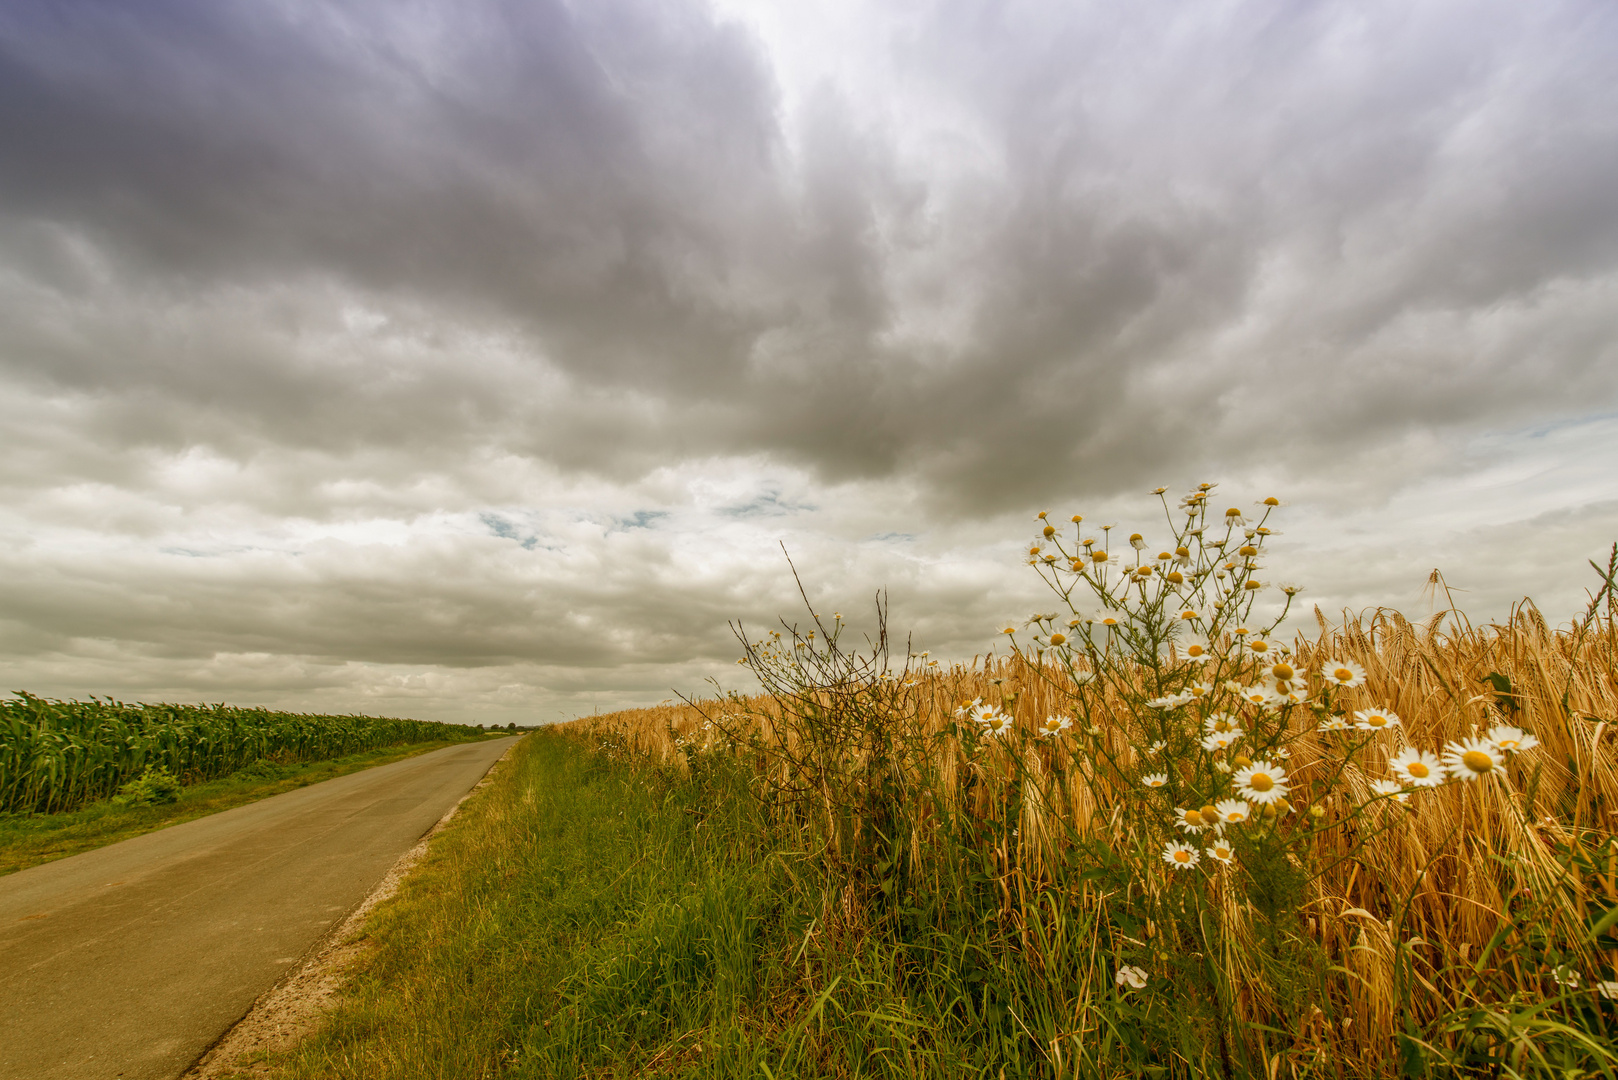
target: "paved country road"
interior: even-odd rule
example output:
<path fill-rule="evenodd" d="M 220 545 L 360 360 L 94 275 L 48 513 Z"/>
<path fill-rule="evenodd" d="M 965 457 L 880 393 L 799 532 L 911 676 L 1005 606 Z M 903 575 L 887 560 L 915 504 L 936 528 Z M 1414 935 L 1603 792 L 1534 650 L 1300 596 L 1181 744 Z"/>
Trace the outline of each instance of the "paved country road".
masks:
<path fill-rule="evenodd" d="M 334 779 L 0 878 L 0 1079 L 9 1080 L 163 1080 L 179 1076 L 309 949 L 372 890 L 389 870 L 516 740 L 505 738 L 455 746 Z"/>

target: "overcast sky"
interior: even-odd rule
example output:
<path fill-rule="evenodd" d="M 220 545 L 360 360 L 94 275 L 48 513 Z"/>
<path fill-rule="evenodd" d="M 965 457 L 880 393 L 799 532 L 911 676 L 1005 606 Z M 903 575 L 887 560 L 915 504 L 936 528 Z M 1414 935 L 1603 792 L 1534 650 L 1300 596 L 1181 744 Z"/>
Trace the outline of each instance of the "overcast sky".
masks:
<path fill-rule="evenodd" d="M 700 690 L 710 674 L 743 688 L 727 619 L 760 626 L 797 608 L 783 540 L 817 600 L 864 628 L 875 589 L 889 588 L 895 627 L 938 656 L 967 657 L 994 644 L 996 622 L 1048 607 L 1020 556 L 1039 509 L 1131 525 L 1158 522 L 1149 488 L 1218 480 L 1234 506 L 1273 494 L 1289 500 L 1271 566 L 1329 614 L 1384 605 L 1423 615 L 1426 573 L 1437 566 L 1480 622 L 1530 594 L 1555 622 L 1572 616 L 1618 523 L 1618 9 L 1606 2 L 697 3 L 693 0 L 6 0 L 0 27 L 0 690 L 229 702 L 491 722 L 548 720 Z"/>

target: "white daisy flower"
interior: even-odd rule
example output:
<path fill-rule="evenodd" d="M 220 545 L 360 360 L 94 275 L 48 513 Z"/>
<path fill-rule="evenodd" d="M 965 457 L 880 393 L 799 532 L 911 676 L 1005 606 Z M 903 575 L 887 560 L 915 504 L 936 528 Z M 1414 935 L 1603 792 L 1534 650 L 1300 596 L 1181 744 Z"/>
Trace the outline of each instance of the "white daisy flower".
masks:
<path fill-rule="evenodd" d="M 1011 729 L 1013 719 L 1010 715 L 1002 712 L 997 713 L 981 721 L 982 726 L 990 735 L 999 736 Z"/>
<path fill-rule="evenodd" d="M 1242 689 L 1239 695 L 1244 702 L 1252 706 L 1260 708 L 1267 708 L 1278 703 L 1278 696 L 1268 687 L 1260 684 L 1256 684 Z"/>
<path fill-rule="evenodd" d="M 1302 683 L 1306 677 L 1306 673 L 1289 662 L 1288 658 L 1277 655 L 1263 671 L 1263 676 L 1281 686 L 1289 686 Z"/>
<path fill-rule="evenodd" d="M 1216 861 L 1225 864 L 1232 864 L 1234 860 L 1234 850 L 1230 843 L 1223 840 L 1217 840 L 1206 849 L 1207 854 Z"/>
<path fill-rule="evenodd" d="M 1183 660 L 1195 663 L 1202 663 L 1214 657 L 1212 651 L 1206 639 L 1196 636 L 1187 635 L 1177 640 L 1175 644 L 1177 655 Z"/>
<path fill-rule="evenodd" d="M 1291 684 L 1284 687 L 1280 684 L 1276 685 L 1276 694 L 1281 703 L 1297 705 L 1308 703 L 1309 697 L 1306 689 L 1296 684 Z"/>
<path fill-rule="evenodd" d="M 1324 731 L 1342 731 L 1349 730 L 1350 726 L 1347 720 L 1341 715 L 1334 715 L 1324 720 L 1320 725 L 1319 730 Z"/>
<path fill-rule="evenodd" d="M 1609 981 L 1598 981 L 1595 987 L 1602 997 L 1608 1000 L 1618 1000 L 1618 981 Z"/>
<path fill-rule="evenodd" d="M 1560 965 L 1552 970 L 1552 977 L 1559 986 L 1577 988 L 1581 982 L 1579 972 L 1569 965 Z"/>
<path fill-rule="evenodd" d="M 1478 739 L 1468 739 L 1450 743 L 1446 746 L 1443 758 L 1446 769 L 1453 778 L 1469 781 L 1496 771 L 1503 765 L 1503 753 L 1490 741 Z"/>
<path fill-rule="evenodd" d="M 1250 807 L 1245 801 L 1234 799 L 1224 799 L 1215 804 L 1215 808 L 1223 824 L 1237 824 L 1247 821 L 1250 815 Z"/>
<path fill-rule="evenodd" d="M 1059 734 L 1070 727 L 1072 722 L 1070 718 L 1051 715 L 1037 728 L 1037 733 L 1043 737 L 1051 737 Z"/>
<path fill-rule="evenodd" d="M 1202 739 L 1200 744 L 1203 749 L 1210 752 L 1226 750 L 1235 744 L 1241 736 L 1240 730 L 1230 733 L 1215 733 L 1207 735 Z"/>
<path fill-rule="evenodd" d="M 1354 713 L 1354 725 L 1356 729 L 1364 731 L 1379 731 L 1401 726 L 1400 718 L 1390 710 L 1373 708 L 1366 710 L 1359 710 Z"/>
<path fill-rule="evenodd" d="M 1363 685 L 1366 676 L 1364 668 L 1350 660 L 1330 660 L 1321 668 L 1321 676 L 1328 684 L 1342 688 L 1353 688 Z"/>
<path fill-rule="evenodd" d="M 1204 616 L 1200 611 L 1193 607 L 1188 606 L 1180 609 L 1175 616 L 1176 619 L 1182 621 L 1190 621 L 1202 619 Z"/>
<path fill-rule="evenodd" d="M 1147 749 L 1147 754 L 1155 756 L 1166 748 L 1166 743 L 1161 740 L 1152 743 Z"/>
<path fill-rule="evenodd" d="M 1204 721 L 1204 731 L 1210 734 L 1217 733 L 1240 732 L 1240 719 L 1229 712 L 1219 711 L 1209 714 Z"/>
<path fill-rule="evenodd" d="M 1244 637 L 1252 635 L 1257 632 L 1245 623 L 1241 623 L 1234 627 L 1229 628 L 1228 632 L 1237 637 Z"/>
<path fill-rule="evenodd" d="M 1179 693 L 1149 700 L 1145 703 L 1150 707 L 1163 710 L 1180 707 L 1192 700 L 1190 695 L 1183 693 Z"/>
<path fill-rule="evenodd" d="M 1142 778 L 1142 782 L 1146 787 L 1154 789 L 1164 787 L 1168 781 L 1168 777 L 1166 773 L 1145 774 Z"/>
<path fill-rule="evenodd" d="M 986 704 L 979 699 L 975 699 L 970 708 L 971 719 L 979 723 L 986 723 L 994 716 L 1002 712 L 998 705 Z"/>
<path fill-rule="evenodd" d="M 1199 809 L 1176 808 L 1174 826 L 1189 834 L 1199 834 L 1209 827 Z"/>
<path fill-rule="evenodd" d="M 1437 756 L 1414 748 L 1405 748 L 1390 761 L 1390 769 L 1399 780 L 1412 787 L 1435 787 L 1443 784 L 1444 768 Z"/>
<path fill-rule="evenodd" d="M 1502 751 L 1515 752 L 1534 748 L 1539 745 L 1537 738 L 1517 727 L 1504 725 L 1497 725 L 1488 732 L 1487 739 Z"/>
<path fill-rule="evenodd" d="M 1095 616 L 1094 623 L 1110 628 L 1114 628 L 1122 624 L 1123 619 L 1118 615 L 1109 611 L 1099 613 Z"/>
<path fill-rule="evenodd" d="M 1180 842 L 1170 842 L 1165 845 L 1162 855 L 1163 860 L 1171 866 L 1183 870 L 1189 870 L 1195 867 L 1200 859 L 1200 853 L 1191 845 Z"/>
<path fill-rule="evenodd" d="M 1237 771 L 1233 777 L 1234 784 L 1241 796 L 1250 802 L 1265 805 L 1276 803 L 1288 794 L 1288 783 L 1286 771 L 1266 761 L 1258 761 Z"/>
<path fill-rule="evenodd" d="M 1207 683 L 1194 680 L 1183 689 L 1180 696 L 1194 700 L 1207 697 L 1212 693 L 1213 687 Z"/>
<path fill-rule="evenodd" d="M 1378 797 L 1385 797 L 1390 796 L 1396 801 L 1402 803 L 1407 802 L 1408 796 L 1401 784 L 1395 780 L 1383 779 L 1377 779 L 1370 782 L 1371 791 Z"/>
<path fill-rule="evenodd" d="M 1229 762 L 1222 760 L 1214 761 L 1214 768 L 1221 773 L 1228 774 L 1232 772 L 1232 767 Z"/>
<path fill-rule="evenodd" d="M 1137 990 L 1144 988 L 1149 974 L 1143 969 L 1136 966 L 1125 966 L 1119 968 L 1115 976 L 1115 985 L 1121 988 L 1126 987 Z"/>
<path fill-rule="evenodd" d="M 965 718 L 983 703 L 980 697 L 968 702 L 962 702 L 960 706 L 954 711 L 954 715 L 958 718 Z"/>
<path fill-rule="evenodd" d="M 1244 644 L 1250 655 L 1263 659 L 1275 655 L 1277 651 L 1275 645 L 1263 637 L 1251 637 Z"/>

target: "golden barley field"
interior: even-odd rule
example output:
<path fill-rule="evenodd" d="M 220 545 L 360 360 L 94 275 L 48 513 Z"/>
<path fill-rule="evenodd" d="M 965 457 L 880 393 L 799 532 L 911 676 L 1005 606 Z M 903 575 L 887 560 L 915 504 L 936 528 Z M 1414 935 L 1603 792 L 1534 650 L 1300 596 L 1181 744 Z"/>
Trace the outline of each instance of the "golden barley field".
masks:
<path fill-rule="evenodd" d="M 1330 622 L 1317 611 L 1318 632 L 1298 634 L 1291 647 L 1300 668 L 1346 657 L 1364 668 L 1364 682 L 1339 696 L 1340 709 L 1391 709 L 1403 721 L 1345 766 L 1301 711 L 1288 765 L 1300 797 L 1292 816 L 1312 822 L 1310 871 L 1287 928 L 1321 957 L 1315 987 L 1300 999 L 1259 961 L 1251 903 L 1210 876 L 1210 902 L 1227 929 L 1216 964 L 1233 991 L 1221 1008 L 1264 1030 L 1257 1053 L 1269 1075 L 1393 1075 L 1421 1060 L 1560 1076 L 1558 1061 L 1582 1060 L 1592 1076 L 1605 1069 L 1603 1026 L 1618 988 L 1612 939 L 1591 926 L 1618 903 L 1618 640 L 1609 611 L 1556 630 L 1525 601 L 1503 623 L 1474 626 L 1454 610 L 1415 622 L 1390 609 Z M 681 771 L 718 755 L 751 775 L 757 787 L 795 796 L 780 801 L 776 823 L 808 848 L 821 843 L 827 925 L 855 935 L 876 925 L 883 894 L 861 881 L 849 848 L 862 843 L 861 815 L 879 814 L 906 857 L 908 891 L 929 889 L 945 829 L 959 841 L 962 820 L 989 819 L 1014 805 L 1015 829 L 977 833 L 988 852 L 1014 962 L 1054 971 L 1061 953 L 1064 1019 L 1046 1052 L 1052 1075 L 1082 1075 L 1085 1047 L 1102 1036 L 1119 950 L 1167 960 L 1169 944 L 1153 953 L 1151 922 L 1131 931 L 1107 915 L 1119 892 L 1057 870 L 1100 850 L 1142 851 L 1118 776 L 1088 766 L 1067 737 L 1041 738 L 1039 725 L 1070 708 L 1074 686 L 1042 653 L 1021 650 L 950 667 L 912 658 L 895 676 L 855 678 L 787 700 L 735 696 L 621 712 L 573 722 L 578 735 L 628 749 L 654 767 Z M 1404 746 L 1437 750 L 1506 723 L 1531 733 L 1539 742 L 1478 780 L 1377 799 L 1373 786 Z M 1089 730 L 1106 754 L 1138 770 L 1146 736 L 1123 704 Z M 973 701 L 997 703 L 1013 718 L 1011 732 L 988 747 L 963 737 L 962 707 Z M 1082 942 L 1059 940 L 1065 925 L 1102 927 Z M 823 721 L 805 723 L 805 705 Z"/>

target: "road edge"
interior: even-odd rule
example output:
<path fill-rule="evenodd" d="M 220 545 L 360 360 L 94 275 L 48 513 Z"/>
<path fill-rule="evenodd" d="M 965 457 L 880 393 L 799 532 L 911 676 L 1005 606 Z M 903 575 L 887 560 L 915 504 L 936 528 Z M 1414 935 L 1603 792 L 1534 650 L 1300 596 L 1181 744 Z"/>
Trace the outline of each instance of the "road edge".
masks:
<path fill-rule="evenodd" d="M 355 967 L 368 951 L 362 939 L 366 920 L 378 905 L 395 895 L 405 879 L 425 855 L 433 838 L 443 831 L 467 800 L 489 784 L 495 769 L 508 760 L 521 741 L 520 737 L 497 758 L 479 780 L 390 868 L 373 891 L 309 949 L 291 969 L 257 999 L 243 1017 L 233 1023 L 178 1080 L 225 1080 L 272 1075 L 271 1067 L 250 1058 L 289 1049 L 314 1031 Z"/>

